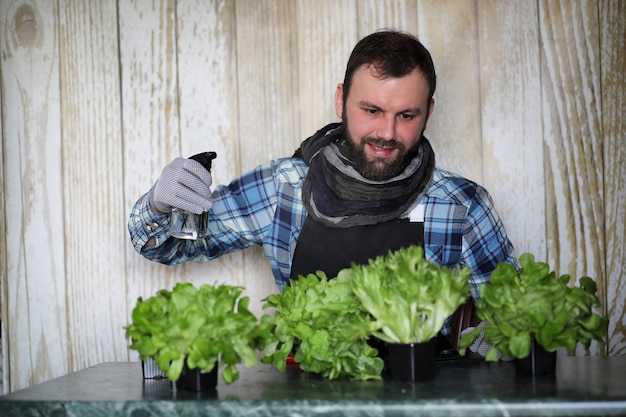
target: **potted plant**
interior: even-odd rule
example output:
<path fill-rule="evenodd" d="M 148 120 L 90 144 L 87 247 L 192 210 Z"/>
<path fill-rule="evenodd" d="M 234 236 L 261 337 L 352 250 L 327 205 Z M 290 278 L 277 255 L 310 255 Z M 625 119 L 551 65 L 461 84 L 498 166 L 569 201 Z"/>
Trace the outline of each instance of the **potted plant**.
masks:
<path fill-rule="evenodd" d="M 425 259 L 422 248 L 418 246 L 410 246 L 369 261 L 367 265 L 354 265 L 350 268 L 340 271 L 338 277 L 348 280 L 352 291 L 363 307 L 371 315 L 371 335 L 387 344 L 390 375 L 391 379 L 410 380 L 432 379 L 433 371 L 436 336 L 442 328 L 446 319 L 453 314 L 456 309 L 465 302 L 469 295 L 468 277 L 471 271 L 467 268 L 450 268 L 440 266 Z"/>
<path fill-rule="evenodd" d="M 464 354 L 466 349 L 482 334 L 486 344 L 490 346 L 484 358 L 488 361 L 498 361 L 500 354 L 516 358 L 518 372 L 536 375 L 554 373 L 556 362 L 556 351 L 560 348 L 564 348 L 568 351 L 574 351 L 579 342 L 587 349 L 592 340 L 601 340 L 606 335 L 608 328 L 608 318 L 592 311 L 601 304 L 596 294 L 597 288 L 595 281 L 589 277 L 580 277 L 579 286 L 570 286 L 570 275 L 562 275 L 557 279 L 554 273 L 545 262 L 537 262 L 532 254 L 526 253 L 519 258 L 521 267 L 519 271 L 511 265 L 502 263 L 493 271 L 490 284 L 483 285 L 480 289 L 481 298 L 477 303 L 477 316 L 486 324 L 464 335 L 459 342 L 460 353 Z M 546 366 L 539 366 L 544 362 L 535 355 L 545 352 L 549 353 Z"/>
<path fill-rule="evenodd" d="M 242 297 L 242 288 L 226 285 L 202 285 L 197 288 L 190 283 L 177 283 L 172 290 L 161 290 L 148 299 L 139 298 L 132 312 L 132 323 L 125 328 L 127 337 L 131 340 L 130 348 L 138 351 L 141 359 L 152 358 L 168 379 L 177 383 L 177 388 L 197 390 L 216 387 L 218 367 L 222 367 L 222 378 L 227 383 L 232 383 L 240 377 L 236 365 L 242 362 L 247 368 L 255 365 L 258 360 L 255 350 L 262 349 L 269 335 L 266 329 L 259 325 L 257 318 L 248 308 L 249 297 Z M 207 379 L 203 382 L 209 386 L 199 386 L 200 376 Z"/>
<path fill-rule="evenodd" d="M 328 279 L 322 271 L 290 281 L 290 285 L 285 287 L 281 293 L 267 296 L 263 307 L 274 310 L 273 314 L 266 314 L 260 319 L 264 326 L 268 326 L 273 337 L 273 341 L 265 346 L 263 361 L 272 364 L 282 371 L 286 369 L 287 358 L 292 355 L 302 370 L 318 374 L 327 379 L 345 378 L 365 380 L 370 379 L 380 379 L 383 363 L 376 350 L 367 343 L 372 330 L 370 317 L 351 290 L 349 281 L 344 277 Z"/>

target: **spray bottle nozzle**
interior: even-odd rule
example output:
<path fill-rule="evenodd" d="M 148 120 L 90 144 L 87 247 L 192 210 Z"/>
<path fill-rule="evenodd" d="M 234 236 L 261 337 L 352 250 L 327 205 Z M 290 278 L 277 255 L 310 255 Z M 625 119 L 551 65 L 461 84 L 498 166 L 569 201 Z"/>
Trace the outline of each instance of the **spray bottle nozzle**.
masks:
<path fill-rule="evenodd" d="M 210 151 L 208 152 L 202 152 L 194 155 L 189 158 L 194 160 L 202 164 L 203 167 L 209 171 L 211 170 L 212 160 L 216 158 L 217 156 L 216 152 Z"/>

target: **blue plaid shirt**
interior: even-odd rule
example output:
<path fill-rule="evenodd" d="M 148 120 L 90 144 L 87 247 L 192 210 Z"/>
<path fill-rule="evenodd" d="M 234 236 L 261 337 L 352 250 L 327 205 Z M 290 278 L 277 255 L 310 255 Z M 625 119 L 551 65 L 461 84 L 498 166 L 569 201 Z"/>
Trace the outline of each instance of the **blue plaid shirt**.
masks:
<path fill-rule="evenodd" d="M 169 215 L 156 215 L 149 207 L 149 191 L 137 201 L 131 212 L 128 225 L 133 247 L 146 258 L 170 265 L 192 260 L 202 262 L 254 245 L 261 245 L 270 263 L 278 288 L 288 284 L 295 247 L 306 217 L 306 212 L 302 198 L 302 187 L 309 167 L 300 159 L 284 158 L 259 167 L 226 185 L 218 186 L 213 193 L 214 203 L 209 215 L 210 234 L 206 239 L 194 240 L 169 239 Z M 483 187 L 464 178 L 435 168 L 431 184 L 419 203 L 424 208 L 424 249 L 427 260 L 446 266 L 467 266 L 473 271 L 469 279 L 473 298 L 479 298 L 478 287 L 490 279 L 490 274 L 500 261 L 517 265 L 513 247 L 495 210 L 490 195 Z M 155 246 L 143 247 L 150 238 L 155 238 Z"/>

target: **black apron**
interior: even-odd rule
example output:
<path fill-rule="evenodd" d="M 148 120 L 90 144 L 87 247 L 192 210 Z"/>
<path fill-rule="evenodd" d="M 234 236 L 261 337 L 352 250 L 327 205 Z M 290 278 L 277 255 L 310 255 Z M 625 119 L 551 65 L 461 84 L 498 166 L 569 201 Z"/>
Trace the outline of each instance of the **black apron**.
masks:
<path fill-rule="evenodd" d="M 352 263 L 367 264 L 370 259 L 388 254 L 389 252 L 413 245 L 424 247 L 424 223 L 411 221 L 407 219 L 398 219 L 374 225 L 358 226 L 346 228 L 329 228 L 319 223 L 307 216 L 300 235 L 297 242 L 291 269 L 291 279 L 297 279 L 300 275 L 304 276 L 317 271 L 323 271 L 329 279 L 336 277 L 340 270 L 351 266 Z M 437 337 L 436 360 L 456 359 L 460 357 L 450 344 L 449 339 L 439 332 Z M 370 344 L 378 350 L 381 357 L 387 362 L 387 348 L 385 344 L 375 340 L 370 340 Z"/>
<path fill-rule="evenodd" d="M 350 267 L 353 262 L 357 264 L 367 264 L 368 260 L 411 245 L 423 246 L 424 238 L 424 222 L 412 222 L 407 219 L 398 219 L 374 225 L 357 226 L 346 228 L 334 228 L 326 227 L 307 216 L 297 243 L 291 269 L 291 278 L 296 279 L 301 275 L 305 276 L 320 270 L 324 272 L 329 279 L 335 277 L 341 269 Z"/>

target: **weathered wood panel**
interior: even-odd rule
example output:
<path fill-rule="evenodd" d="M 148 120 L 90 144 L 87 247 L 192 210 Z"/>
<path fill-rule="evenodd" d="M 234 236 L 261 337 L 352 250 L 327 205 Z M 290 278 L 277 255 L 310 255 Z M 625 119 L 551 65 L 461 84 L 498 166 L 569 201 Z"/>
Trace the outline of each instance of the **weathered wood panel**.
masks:
<path fill-rule="evenodd" d="M 543 136 L 541 120 L 541 84 L 538 47 L 539 35 L 537 28 L 528 22 L 536 22 L 538 14 L 537 5 L 533 2 L 503 2 L 495 0 L 481 2 L 478 11 L 479 62 L 481 97 L 483 185 L 490 191 L 517 253 L 531 252 L 544 259 L 546 253 L 545 228 L 545 209 L 543 155 Z"/>
<path fill-rule="evenodd" d="M 602 143 L 604 162 L 603 166 L 605 225 L 605 258 L 597 261 L 605 263 L 606 296 L 604 301 L 610 318 L 609 331 L 609 355 L 626 355 L 626 249 L 625 241 L 626 231 L 626 166 L 626 59 L 626 2 L 621 0 L 605 0 L 600 3 L 599 26 L 601 30 L 600 40 L 601 93 L 595 100 L 601 100 L 601 119 Z M 594 154 L 601 151 L 597 148 L 593 148 Z"/>
<path fill-rule="evenodd" d="M 178 66 L 180 129 L 182 156 L 189 156 L 202 151 L 213 150 L 219 155 L 211 167 L 216 185 L 227 183 L 241 173 L 238 124 L 237 71 L 237 53 L 235 33 L 235 1 L 212 1 L 194 0 L 190 1 L 179 1 L 177 5 L 177 60 Z M 243 274 L 243 253 L 235 253 L 206 264 L 191 263 L 178 267 L 181 278 L 198 284 L 220 282 L 246 287 L 245 293 L 251 297 L 251 310 L 258 314 L 261 310 L 259 294 L 265 292 L 256 277 Z"/>
<path fill-rule="evenodd" d="M 181 152 L 182 156 L 190 156 L 196 153 L 209 150 L 217 151 L 218 157 L 211 168 L 215 183 L 224 183 L 241 173 L 238 138 L 237 114 L 238 110 L 237 91 L 237 54 L 235 32 L 235 2 L 231 0 L 186 0 L 177 2 L 177 32 L 176 49 L 178 72 L 178 89 L 180 120 Z"/>
<path fill-rule="evenodd" d="M 239 108 L 239 144 L 242 171 L 245 172 L 260 164 L 264 164 L 273 159 L 291 155 L 300 143 L 298 106 L 299 102 L 298 89 L 298 73 L 296 25 L 297 19 L 297 3 L 290 0 L 237 1 L 236 9 L 237 69 L 237 89 Z M 242 272 L 248 282 L 258 281 L 259 289 L 264 290 L 254 300 L 262 298 L 267 294 L 278 291 L 265 256 L 260 247 L 255 247 L 243 253 Z"/>
<path fill-rule="evenodd" d="M 596 279 L 600 296 L 604 298 L 606 284 L 604 280 L 604 218 L 601 114 L 600 61 L 596 58 L 599 48 L 598 8 L 596 2 L 545 2 L 540 3 L 540 26 L 543 66 L 542 70 L 543 120 L 545 130 L 547 154 L 545 159 L 546 169 L 547 212 L 549 258 L 558 272 L 571 274 L 573 281 L 582 275 L 589 275 Z"/>
<path fill-rule="evenodd" d="M 176 2 L 172 0 L 162 0 L 151 2 L 138 0 L 118 2 L 122 117 L 122 129 L 124 141 L 124 206 L 128 214 L 134 202 L 154 184 L 164 166 L 176 157 L 181 156 L 181 149 L 178 107 L 178 69 L 176 65 Z M 170 288 L 178 281 L 183 280 L 182 270 L 147 261 L 135 252 L 131 245 L 125 245 L 128 316 L 138 297 L 149 297 L 161 288 Z M 128 323 L 117 323 L 121 327 Z"/>
<path fill-rule="evenodd" d="M 291 77 L 297 77 L 299 97 L 297 110 L 300 117 L 300 128 L 292 142 L 294 146 L 328 123 L 341 121 L 335 114 L 334 99 L 337 85 L 342 82 L 346 63 L 350 52 L 357 40 L 357 31 L 356 22 L 343 17 L 356 14 L 355 2 L 348 0 L 328 0 L 320 1 L 319 7 L 310 8 L 310 1 L 302 0 L 298 2 L 297 23 L 297 61 L 297 69 Z"/>
<path fill-rule="evenodd" d="M 7 314 L 1 318 L 6 323 L 8 351 L 3 352 L 9 357 L 9 367 L 5 371 L 9 377 L 9 385 L 4 388 L 11 391 L 61 375 L 69 371 L 67 334 L 69 329 L 63 315 L 66 309 L 65 253 L 63 244 L 64 220 L 59 79 L 58 16 L 57 2 L 5 1 L 0 3 L 1 62 L 3 109 L 4 178 L 6 225 L 6 281 L 3 285 L 3 300 Z"/>
<path fill-rule="evenodd" d="M 602 149 L 601 110 L 600 61 L 596 58 L 600 44 L 599 40 L 598 11 L 596 2 L 571 2 L 555 3 L 547 1 L 541 4 L 540 27 L 542 36 L 544 115 L 544 124 L 551 140 L 547 142 L 550 157 L 546 162 L 553 183 L 547 185 L 555 191 L 548 202 L 548 207 L 555 207 L 554 228 L 549 236 L 552 259 L 558 260 L 558 265 L 563 272 L 580 273 L 596 273 L 597 279 L 603 280 L 603 266 L 601 260 L 604 253 L 604 227 L 602 168 L 602 152 L 596 151 Z"/>
<path fill-rule="evenodd" d="M 99 1 L 68 0 L 60 2 L 59 19 L 59 30 L 62 114 L 63 164 L 65 223 L 65 268 L 69 354 L 68 360 L 70 369 L 82 369 L 105 361 L 126 360 L 128 356 L 127 344 L 120 326 L 127 318 L 125 268 L 120 251 L 128 242 L 124 224 L 119 220 L 125 216 L 123 201 L 123 148 L 121 132 L 121 102 L 119 94 L 119 69 L 117 41 L 117 12 L 115 0 Z"/>
<path fill-rule="evenodd" d="M 241 168 L 245 171 L 274 159 L 291 155 L 300 142 L 299 132 L 298 57 L 297 28 L 297 3 L 289 0 L 237 1 L 236 13 L 237 29 L 237 63 Z"/>
<path fill-rule="evenodd" d="M 435 108 L 425 133 L 435 150 L 438 166 L 465 176 L 479 183 L 483 183 L 481 110 L 479 54 L 477 6 L 475 2 L 425 0 L 419 2 L 418 19 L 419 37 L 431 51 L 437 74 L 437 88 L 435 94 Z"/>
<path fill-rule="evenodd" d="M 358 37 L 362 38 L 370 33 L 383 28 L 389 28 L 407 31 L 416 34 L 417 32 L 417 15 L 418 1 L 414 0 L 410 1 L 394 0 L 364 0 L 356 2 L 357 8 L 356 12 L 359 17 L 358 22 Z"/>
<path fill-rule="evenodd" d="M 7 215 L 4 202 L 6 198 L 5 189 L 5 179 L 4 146 L 0 146 L 0 352 L 1 356 L 0 361 L 0 366 L 3 371 L 9 368 L 8 356 L 8 322 L 2 318 L 8 317 L 8 312 L 6 295 L 8 280 L 7 256 L 6 225 Z M 5 80 L 1 77 L 4 60 L 0 58 L 0 111 L 2 108 L 5 97 L 2 93 L 2 86 Z M 0 395 L 5 392 L 4 387 L 8 387 L 9 376 L 9 372 L 3 372 L 0 381 Z M 0 34 L 6 34 L 5 27 L 6 23 L 5 19 L 0 19 Z M 4 132 L 2 110 L 0 113 L 0 132 Z M 4 8 L 0 8 L 4 12 Z"/>

